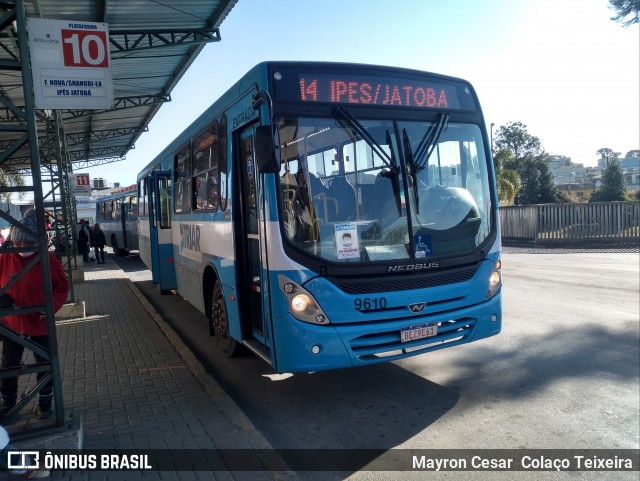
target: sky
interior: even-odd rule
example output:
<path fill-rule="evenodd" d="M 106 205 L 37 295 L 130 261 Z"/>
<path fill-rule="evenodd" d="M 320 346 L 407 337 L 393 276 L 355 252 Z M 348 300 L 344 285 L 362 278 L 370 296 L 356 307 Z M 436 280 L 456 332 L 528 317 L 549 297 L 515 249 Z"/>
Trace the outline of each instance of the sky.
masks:
<path fill-rule="evenodd" d="M 630 150 L 640 149 L 640 28 L 637 24 L 627 28 L 609 19 L 614 15 L 606 0 L 397 0 L 325 0 L 312 2 L 296 0 L 239 0 L 220 27 L 221 41 L 207 45 L 172 92 L 172 102 L 163 105 L 125 160 L 81 170 L 112 184 L 118 182 L 124 186 L 134 184 L 138 173 L 179 133 L 254 65 L 266 60 L 309 60 L 351 62 L 405 67 L 464 78 L 472 83 L 479 97 L 488 129 L 494 124 L 493 132 L 510 122 L 523 122 L 548 153 L 570 157 L 574 163 L 596 166 L 599 148 L 609 148 L 623 156 Z"/>

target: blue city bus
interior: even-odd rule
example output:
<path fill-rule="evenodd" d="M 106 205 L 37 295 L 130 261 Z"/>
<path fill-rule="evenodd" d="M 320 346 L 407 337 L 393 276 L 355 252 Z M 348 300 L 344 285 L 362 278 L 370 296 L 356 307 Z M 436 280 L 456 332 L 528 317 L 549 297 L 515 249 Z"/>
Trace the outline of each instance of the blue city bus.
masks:
<path fill-rule="evenodd" d="M 465 80 L 407 69 L 353 64 L 309 62 L 265 62 L 254 67 L 163 150 L 138 176 L 140 254 L 161 290 L 176 292 L 202 312 L 219 347 L 231 357 L 243 346 L 269 363 L 276 372 L 305 372 L 368 365 L 407 357 L 482 339 L 501 332 L 501 247 L 496 186 L 485 122 L 473 87 Z"/>
<path fill-rule="evenodd" d="M 137 203 L 138 199 L 136 187 L 135 183 L 134 185 L 112 192 L 110 195 L 98 197 L 96 201 L 96 223 L 99 223 L 102 231 L 104 232 L 107 244 L 113 248 L 114 255 L 126 255 L 129 251 L 138 250 L 138 212 Z"/>

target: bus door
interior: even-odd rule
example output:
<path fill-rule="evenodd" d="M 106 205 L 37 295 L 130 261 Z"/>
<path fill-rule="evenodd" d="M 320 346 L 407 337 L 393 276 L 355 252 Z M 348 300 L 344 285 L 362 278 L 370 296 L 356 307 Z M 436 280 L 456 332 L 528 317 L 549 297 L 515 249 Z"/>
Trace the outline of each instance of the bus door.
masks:
<path fill-rule="evenodd" d="M 239 158 L 235 164 L 239 166 L 237 190 L 240 209 L 234 209 L 236 230 L 236 282 L 239 301 L 243 338 L 253 345 L 250 339 L 255 339 L 262 345 L 268 348 L 270 344 L 269 335 L 264 322 L 263 309 L 263 288 L 266 281 L 262 275 L 263 271 L 261 251 L 261 232 L 263 232 L 260 206 L 259 201 L 262 188 L 255 160 L 253 127 L 249 127 L 240 134 L 239 145 L 236 151 Z"/>
<path fill-rule="evenodd" d="M 164 293 L 176 288 L 176 278 L 174 264 L 171 228 L 170 205 L 171 177 L 170 172 L 156 171 L 148 178 L 149 192 L 149 211 L 152 276 L 153 282 L 159 286 L 160 291 Z"/>
<path fill-rule="evenodd" d="M 119 229 L 122 236 L 122 248 L 127 249 L 129 248 L 129 242 L 127 230 L 127 226 L 129 210 L 130 205 L 126 201 L 129 197 L 125 197 L 120 203 L 119 207 L 120 211 L 120 222 Z"/>

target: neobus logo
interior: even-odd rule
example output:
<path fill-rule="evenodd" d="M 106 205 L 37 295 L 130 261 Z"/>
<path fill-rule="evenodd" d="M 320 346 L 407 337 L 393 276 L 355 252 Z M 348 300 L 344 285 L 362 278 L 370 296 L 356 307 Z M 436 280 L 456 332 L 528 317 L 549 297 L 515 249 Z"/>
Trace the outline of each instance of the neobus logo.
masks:
<path fill-rule="evenodd" d="M 439 261 L 432 262 L 418 263 L 405 265 L 387 266 L 387 272 L 397 272 L 410 271 L 425 270 L 439 267 Z"/>
<path fill-rule="evenodd" d="M 200 252 L 200 225 L 180 224 L 180 236 L 181 234 L 180 251 L 185 249 Z"/>
<path fill-rule="evenodd" d="M 422 311 L 425 307 L 426 306 L 426 302 L 419 302 L 421 303 L 416 303 L 408 305 L 408 307 L 411 312 L 418 313 Z"/>

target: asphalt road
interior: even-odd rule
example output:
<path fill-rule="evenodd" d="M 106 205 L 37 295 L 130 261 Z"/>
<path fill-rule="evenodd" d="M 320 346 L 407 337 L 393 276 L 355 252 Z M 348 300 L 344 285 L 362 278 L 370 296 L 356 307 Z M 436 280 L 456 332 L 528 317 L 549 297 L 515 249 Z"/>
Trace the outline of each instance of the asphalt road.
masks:
<path fill-rule="evenodd" d="M 264 436 L 275 448 L 318 449 L 578 449 L 638 449 L 640 445 L 640 333 L 640 265 L 638 253 L 553 251 L 548 253 L 523 249 L 506 249 L 503 256 L 503 332 L 495 338 L 373 367 L 293 375 L 276 375 L 264 362 L 249 354 L 230 360 L 217 350 L 201 314 L 176 295 L 160 295 L 149 280 L 149 274 L 136 256 L 118 259 L 133 281 L 196 354 L 216 381 L 226 390 Z M 303 472 L 300 479 L 337 480 L 448 479 L 513 479 L 515 473 L 519 479 L 638 479 L 638 472 L 510 472 L 413 472 L 367 471 L 367 465 L 376 460 L 376 451 L 359 457 L 357 467 L 347 472 Z"/>

